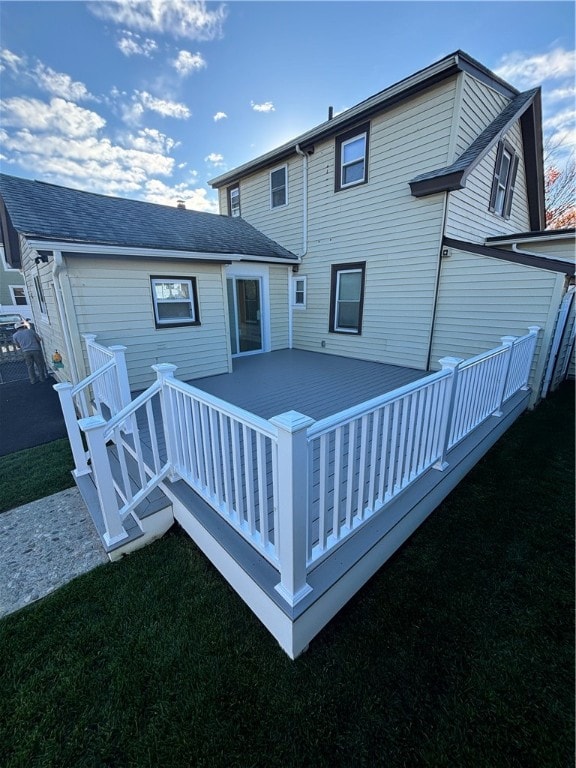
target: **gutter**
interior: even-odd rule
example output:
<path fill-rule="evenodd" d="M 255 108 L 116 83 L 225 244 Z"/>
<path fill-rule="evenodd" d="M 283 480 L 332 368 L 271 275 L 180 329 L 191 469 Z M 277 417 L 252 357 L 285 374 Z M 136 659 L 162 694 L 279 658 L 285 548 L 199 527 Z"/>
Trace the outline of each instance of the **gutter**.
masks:
<path fill-rule="evenodd" d="M 308 252 L 308 153 L 302 150 L 298 142 L 295 146 L 295 150 L 298 155 L 302 157 L 303 164 L 302 171 L 302 252 L 298 258 L 300 264 Z M 293 282 L 289 271 L 288 288 L 288 335 L 289 349 L 293 349 L 293 315 L 294 311 L 293 300 Z"/>

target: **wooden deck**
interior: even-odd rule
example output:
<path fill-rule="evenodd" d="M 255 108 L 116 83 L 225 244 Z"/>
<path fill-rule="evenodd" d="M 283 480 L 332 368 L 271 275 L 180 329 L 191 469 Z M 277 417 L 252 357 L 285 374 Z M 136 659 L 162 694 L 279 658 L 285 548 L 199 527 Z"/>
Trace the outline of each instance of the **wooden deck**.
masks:
<path fill-rule="evenodd" d="M 191 385 L 266 419 L 290 410 L 295 410 L 316 420 L 326 417 L 395 389 L 427 375 L 425 371 L 387 364 L 306 351 L 285 349 L 273 352 L 237 358 L 233 359 L 233 372 L 189 381 Z"/>

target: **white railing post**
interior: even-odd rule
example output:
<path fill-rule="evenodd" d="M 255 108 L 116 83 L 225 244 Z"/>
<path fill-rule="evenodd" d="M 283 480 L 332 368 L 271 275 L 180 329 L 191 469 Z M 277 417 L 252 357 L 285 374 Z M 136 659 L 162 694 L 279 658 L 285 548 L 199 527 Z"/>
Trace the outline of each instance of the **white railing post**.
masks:
<path fill-rule="evenodd" d="M 92 472 L 97 491 L 104 522 L 105 530 L 103 537 L 106 544 L 110 546 L 123 540 L 128 537 L 120 519 L 118 504 L 104 433 L 107 427 L 107 422 L 100 416 L 92 416 L 80 420 L 79 425 L 85 434 L 92 465 Z"/>
<path fill-rule="evenodd" d="M 521 388 L 524 392 L 530 389 L 529 385 L 530 375 L 536 349 L 537 338 L 541 328 L 540 326 L 534 326 L 536 325 L 528 327 L 529 334 L 533 337 L 531 353 L 527 362 L 526 381 L 525 385 Z"/>
<path fill-rule="evenodd" d="M 497 399 L 498 405 L 497 409 L 493 412 L 493 416 L 499 417 L 503 415 L 502 406 L 504 401 L 510 370 L 514 348 L 514 343 L 518 337 L 510 335 L 501 337 L 501 344 L 508 349 L 505 355 L 505 360 L 499 384 L 498 395 Z"/>
<path fill-rule="evenodd" d="M 121 410 L 131 403 L 131 395 L 128 376 L 125 354 L 127 347 L 122 345 L 113 345 L 108 348 L 113 354 L 116 371 L 120 401 L 118 410 Z"/>
<path fill-rule="evenodd" d="M 278 429 L 278 490 L 277 494 L 279 530 L 277 531 L 281 581 L 275 588 L 292 607 L 313 589 L 306 583 L 307 571 L 308 494 L 308 454 L 307 429 L 315 422 L 311 418 L 294 411 L 290 411 L 274 417 L 269 421 Z"/>
<path fill-rule="evenodd" d="M 87 461 L 87 457 L 82 440 L 82 436 L 79 426 L 72 393 L 73 385 L 69 382 L 64 382 L 53 385 L 53 388 L 58 394 L 66 428 L 68 437 L 72 452 L 75 466 L 73 473 L 76 477 L 91 473 Z"/>
<path fill-rule="evenodd" d="M 175 469 L 177 453 L 174 443 L 175 437 L 174 431 L 175 427 L 173 415 L 172 402 L 172 394 L 166 384 L 166 380 L 174 378 L 174 373 L 177 369 L 176 365 L 165 363 L 162 363 L 151 366 L 156 373 L 158 381 L 161 385 L 160 396 L 163 424 L 163 428 L 168 462 L 170 467 L 168 477 L 170 481 L 175 481 L 179 479 Z"/>
<path fill-rule="evenodd" d="M 450 370 L 451 374 L 449 382 L 447 386 L 448 391 L 444 399 L 442 420 L 440 426 L 440 443 L 442 450 L 439 460 L 432 466 L 436 469 L 442 471 L 447 468 L 446 455 L 447 455 L 454 412 L 454 406 L 457 387 L 459 368 L 464 359 L 452 357 L 446 357 L 439 360 L 443 370 Z"/>
<path fill-rule="evenodd" d="M 89 333 L 87 334 L 82 334 L 82 338 L 83 338 L 86 344 L 87 353 L 89 364 L 89 369 L 90 373 L 93 373 L 95 369 L 93 365 L 93 360 L 92 345 L 95 341 L 98 335 Z"/>

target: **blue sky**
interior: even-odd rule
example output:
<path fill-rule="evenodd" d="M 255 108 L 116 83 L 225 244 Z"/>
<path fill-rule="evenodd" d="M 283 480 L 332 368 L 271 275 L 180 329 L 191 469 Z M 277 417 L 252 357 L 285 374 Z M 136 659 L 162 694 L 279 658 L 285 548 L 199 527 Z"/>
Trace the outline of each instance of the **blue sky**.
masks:
<path fill-rule="evenodd" d="M 0 159 L 2 172 L 97 192 L 170 204 L 184 198 L 188 208 L 217 212 L 216 196 L 207 181 L 325 121 L 329 104 L 337 113 L 460 48 L 522 90 L 537 85 L 543 86 L 544 129 L 565 143 L 575 139 L 574 10 L 573 2 L 386 2 L 382 0 L 369 2 L 248 2 L 206 3 L 189 0 L 140 0 L 76 2 L 2 2 L 0 6 Z"/>

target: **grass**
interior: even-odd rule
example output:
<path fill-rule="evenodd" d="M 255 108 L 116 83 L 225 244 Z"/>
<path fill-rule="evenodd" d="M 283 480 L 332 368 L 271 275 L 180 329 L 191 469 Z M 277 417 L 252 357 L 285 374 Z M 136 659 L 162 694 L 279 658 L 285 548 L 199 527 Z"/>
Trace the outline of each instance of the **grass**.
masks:
<path fill-rule="evenodd" d="M 100 567 L 33 605 L 0 621 L 0 750 L 5 768 L 35 767 L 288 768 L 432 766 L 483 768 L 563 768 L 573 765 L 573 630 L 574 388 L 568 385 L 533 412 L 523 416 L 403 547 L 313 641 L 308 652 L 293 663 L 187 537 L 179 530 L 117 564 Z"/>
<path fill-rule="evenodd" d="M 71 487 L 75 484 L 71 474 L 74 465 L 68 439 L 60 439 L 49 443 L 0 457 L 0 513 Z"/>

